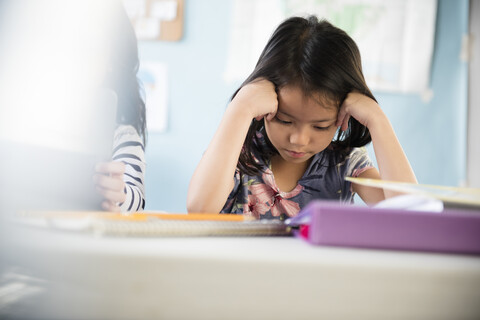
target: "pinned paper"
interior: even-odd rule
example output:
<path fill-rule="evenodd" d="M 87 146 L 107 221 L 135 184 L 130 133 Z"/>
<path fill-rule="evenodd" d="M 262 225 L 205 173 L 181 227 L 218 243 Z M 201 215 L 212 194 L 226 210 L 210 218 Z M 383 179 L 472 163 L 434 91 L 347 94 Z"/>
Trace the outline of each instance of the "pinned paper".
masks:
<path fill-rule="evenodd" d="M 140 17 L 145 16 L 147 11 L 146 8 L 146 1 L 142 0 L 123 0 L 124 6 L 125 9 L 128 15 L 132 18 L 136 18 Z"/>
<path fill-rule="evenodd" d="M 177 15 L 177 1 L 173 0 L 166 0 L 162 1 L 156 1 L 152 2 L 151 7 L 151 16 L 158 19 L 165 21 L 171 21 L 175 19 Z"/>
<path fill-rule="evenodd" d="M 160 36 L 161 27 L 160 20 L 153 18 L 140 18 L 136 23 L 135 27 L 137 34 L 138 37 L 142 39 L 151 39 L 156 38 Z"/>
<path fill-rule="evenodd" d="M 164 63 L 142 61 L 139 69 L 138 76 L 144 86 L 146 98 L 146 106 L 148 125 L 147 125 L 149 132 L 162 132 L 166 131 L 167 125 L 167 114 L 168 88 L 167 67 Z"/>
<path fill-rule="evenodd" d="M 176 41 L 181 39 L 183 31 L 184 0 L 123 0 L 124 7 L 129 18 L 135 30 L 138 40 L 153 40 Z"/>

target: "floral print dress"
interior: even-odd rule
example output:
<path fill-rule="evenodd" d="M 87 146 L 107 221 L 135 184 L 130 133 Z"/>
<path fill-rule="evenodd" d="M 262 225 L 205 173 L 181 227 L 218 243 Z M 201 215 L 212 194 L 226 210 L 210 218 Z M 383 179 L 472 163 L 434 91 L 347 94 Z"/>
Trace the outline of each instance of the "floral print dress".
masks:
<path fill-rule="evenodd" d="M 262 219 L 281 219 L 296 216 L 302 208 L 314 199 L 335 200 L 345 203 L 352 203 L 354 195 L 350 182 L 344 180 L 345 177 L 356 177 L 366 170 L 373 168 L 373 164 L 368 155 L 365 147 L 360 148 L 353 148 L 343 161 L 335 164 L 334 157 L 329 156 L 333 151 L 325 150 L 315 155 L 303 176 L 298 182 L 297 186 L 291 192 L 282 192 L 276 184 L 270 163 L 262 163 L 266 169 L 260 175 L 252 176 L 241 173 L 237 167 L 234 178 L 234 187 L 228 198 L 224 207 L 221 212 L 243 214 Z"/>

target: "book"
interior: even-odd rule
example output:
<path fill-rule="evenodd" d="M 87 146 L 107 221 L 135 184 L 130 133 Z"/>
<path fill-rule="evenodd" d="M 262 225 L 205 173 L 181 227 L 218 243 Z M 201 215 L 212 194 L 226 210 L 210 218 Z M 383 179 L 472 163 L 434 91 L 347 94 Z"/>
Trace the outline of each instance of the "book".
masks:
<path fill-rule="evenodd" d="M 296 229 L 295 234 L 299 237 L 315 245 L 352 247 L 382 249 L 455 253 L 480 254 L 480 215 L 478 211 L 457 209 L 446 209 L 441 212 L 418 211 L 412 210 L 381 208 L 374 208 L 362 206 L 340 204 L 336 202 L 313 201 L 302 210 L 298 216 L 287 220 L 287 224 Z"/>
<path fill-rule="evenodd" d="M 444 201 L 446 207 L 463 207 L 467 208 L 470 207 L 480 209 L 480 189 L 476 188 L 467 188 L 444 186 L 408 183 L 389 181 L 374 179 L 358 178 L 346 177 L 345 180 L 358 184 L 366 186 L 379 188 L 404 193 L 414 194 L 431 197 Z"/>

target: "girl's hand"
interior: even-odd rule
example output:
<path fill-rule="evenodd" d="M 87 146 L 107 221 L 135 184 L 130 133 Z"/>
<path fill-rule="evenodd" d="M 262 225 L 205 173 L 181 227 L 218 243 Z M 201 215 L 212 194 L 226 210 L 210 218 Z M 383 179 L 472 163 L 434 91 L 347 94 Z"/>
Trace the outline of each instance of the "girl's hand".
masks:
<path fill-rule="evenodd" d="M 380 117 L 384 117 L 383 112 L 379 106 L 376 101 L 365 95 L 357 92 L 352 92 L 348 94 L 341 107 L 338 114 L 336 126 L 341 126 L 341 131 L 346 131 L 348 128 L 348 124 L 350 117 L 354 118 L 363 125 L 370 129 L 370 127 L 374 122 L 374 121 Z"/>
<path fill-rule="evenodd" d="M 241 88 L 231 103 L 232 106 L 246 109 L 253 119 L 260 120 L 266 116 L 266 120 L 272 120 L 277 111 L 278 105 L 277 94 L 273 83 L 264 79 L 258 79 Z"/>
<path fill-rule="evenodd" d="M 120 211 L 120 204 L 126 200 L 125 187 L 125 183 L 123 179 L 123 175 L 125 172 L 125 164 L 122 162 L 117 162 L 113 161 L 111 162 L 102 162 L 97 164 L 95 168 L 96 173 L 93 178 L 96 186 L 96 190 L 106 199 L 102 203 L 102 208 L 107 211 Z"/>
<path fill-rule="evenodd" d="M 379 170 L 375 169 L 370 169 L 360 174 L 359 177 L 411 183 L 417 183 L 416 177 L 388 119 L 379 106 L 374 100 L 365 95 L 356 92 L 352 92 L 348 94 L 339 111 L 336 125 L 341 127 L 343 131 L 348 130 L 348 120 L 352 117 L 368 128 L 371 135 L 374 150 Z M 372 188 L 353 184 L 353 189 L 365 202 L 371 204 L 390 197 L 398 195 L 398 193 L 386 190 Z"/>

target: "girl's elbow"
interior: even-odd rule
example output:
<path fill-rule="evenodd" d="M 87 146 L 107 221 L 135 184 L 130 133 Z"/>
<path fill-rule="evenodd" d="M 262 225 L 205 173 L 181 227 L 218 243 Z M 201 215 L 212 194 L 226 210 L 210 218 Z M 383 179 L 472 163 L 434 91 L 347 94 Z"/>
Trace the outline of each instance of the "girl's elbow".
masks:
<path fill-rule="evenodd" d="M 201 207 L 198 203 L 192 202 L 187 200 L 187 212 L 190 213 L 194 213 L 201 212 Z"/>
<path fill-rule="evenodd" d="M 222 195 L 219 195 L 218 192 L 213 192 L 207 188 L 203 187 L 198 188 L 191 184 L 187 193 L 187 197 L 186 206 L 188 213 L 220 213 L 225 204 L 225 200 L 222 201 Z"/>
<path fill-rule="evenodd" d="M 198 201 L 195 201 L 191 195 L 189 193 L 187 196 L 187 201 L 186 205 L 187 211 L 188 213 L 197 212 L 198 212 L 197 210 L 199 206 L 198 205 Z"/>
<path fill-rule="evenodd" d="M 188 214 L 189 213 L 196 212 L 200 212 L 199 210 L 202 204 L 202 199 L 203 199 L 202 195 L 197 192 L 197 189 L 193 188 L 191 184 L 187 193 L 186 206 Z"/>
<path fill-rule="evenodd" d="M 190 213 L 219 213 L 221 209 L 220 209 L 213 205 L 208 201 L 204 199 L 198 199 L 194 197 L 190 196 L 187 196 L 187 212 Z"/>
<path fill-rule="evenodd" d="M 187 203 L 187 212 L 190 213 L 218 213 L 221 211 L 217 209 L 212 207 L 205 204 L 199 204 L 197 203 L 193 204 Z"/>

